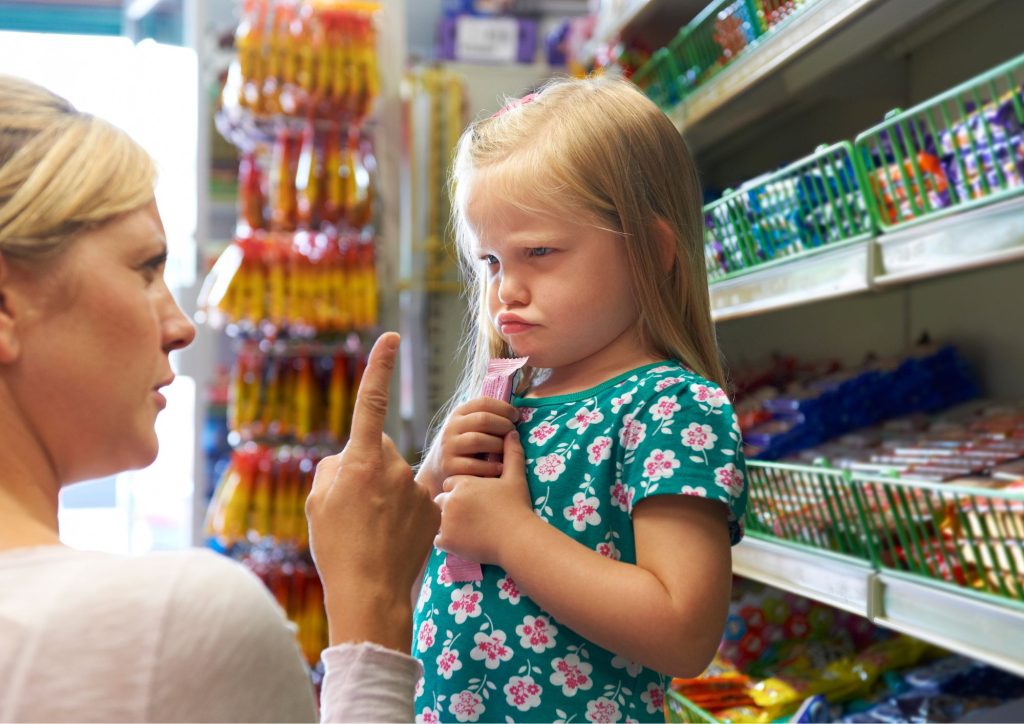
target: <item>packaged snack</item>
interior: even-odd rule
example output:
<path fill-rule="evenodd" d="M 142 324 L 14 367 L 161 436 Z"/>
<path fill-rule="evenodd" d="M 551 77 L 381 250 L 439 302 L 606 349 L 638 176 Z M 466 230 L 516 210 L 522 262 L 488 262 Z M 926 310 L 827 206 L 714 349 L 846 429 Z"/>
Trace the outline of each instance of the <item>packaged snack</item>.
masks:
<path fill-rule="evenodd" d="M 509 401 L 515 389 L 515 383 L 519 370 L 527 363 L 527 358 L 514 358 L 510 359 L 493 359 L 489 361 L 480 396 Z M 478 581 L 482 579 L 482 570 L 479 563 L 468 561 L 458 556 L 448 553 L 446 557 L 446 565 L 451 579 L 456 582 Z M 497 459 L 501 456 L 488 456 L 489 459 Z"/>

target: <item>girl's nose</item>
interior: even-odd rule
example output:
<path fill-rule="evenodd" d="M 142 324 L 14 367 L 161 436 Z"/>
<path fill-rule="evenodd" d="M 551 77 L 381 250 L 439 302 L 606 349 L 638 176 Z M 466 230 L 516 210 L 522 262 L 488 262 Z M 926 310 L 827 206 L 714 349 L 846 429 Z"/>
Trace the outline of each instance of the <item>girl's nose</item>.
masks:
<path fill-rule="evenodd" d="M 500 302 L 507 305 L 512 304 L 525 304 L 528 300 L 529 296 L 527 286 L 522 282 L 521 276 L 510 274 L 507 269 L 503 269 L 500 277 L 498 291 L 498 297 Z"/>

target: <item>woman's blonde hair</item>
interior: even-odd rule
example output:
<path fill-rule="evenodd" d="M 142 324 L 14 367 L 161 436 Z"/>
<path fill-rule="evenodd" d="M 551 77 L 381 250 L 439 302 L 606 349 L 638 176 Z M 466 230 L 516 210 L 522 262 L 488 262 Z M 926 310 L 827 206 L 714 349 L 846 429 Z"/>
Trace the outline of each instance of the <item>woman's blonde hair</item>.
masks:
<path fill-rule="evenodd" d="M 496 115 L 473 123 L 460 137 L 451 177 L 457 244 L 471 302 L 466 343 L 466 367 L 451 406 L 478 394 L 489 358 L 513 356 L 489 318 L 481 265 L 472 252 L 473 235 L 465 217 L 467 198 L 477 171 L 500 169 L 500 174 L 488 174 L 488 182 L 504 183 L 497 193 L 522 209 L 540 213 L 572 214 L 620 234 L 626 246 L 638 308 L 641 339 L 655 355 L 677 360 L 709 380 L 724 386 L 724 374 L 711 315 L 704 259 L 702 197 L 697 171 L 684 141 L 669 119 L 631 83 L 618 79 L 594 78 L 579 80 L 560 79 L 549 82 L 536 94 L 512 103 Z M 666 270 L 663 243 L 666 228 L 674 241 L 674 261 Z M 524 377 L 526 385 L 537 371 L 528 368 Z"/>
<path fill-rule="evenodd" d="M 156 168 L 149 154 L 123 131 L 103 120 L 77 110 L 65 99 L 33 83 L 15 77 L 0 75 L 0 252 L 9 258 L 28 261 L 56 254 L 80 232 L 97 227 L 122 214 L 140 208 L 152 199 Z"/>

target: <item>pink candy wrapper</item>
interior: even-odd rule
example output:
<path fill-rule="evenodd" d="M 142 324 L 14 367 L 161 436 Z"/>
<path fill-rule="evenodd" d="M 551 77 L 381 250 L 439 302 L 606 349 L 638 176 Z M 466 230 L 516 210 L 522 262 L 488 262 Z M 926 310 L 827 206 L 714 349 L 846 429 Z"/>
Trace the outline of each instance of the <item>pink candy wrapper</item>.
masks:
<path fill-rule="evenodd" d="M 511 359 L 493 359 L 489 361 L 486 375 L 480 396 L 510 401 L 514 391 L 517 372 L 527 363 L 527 358 L 513 358 Z M 482 579 L 482 569 L 480 564 L 448 553 L 445 562 L 450 579 L 455 582 L 478 581 Z M 487 459 L 493 461 L 500 460 L 500 454 L 488 454 Z"/>

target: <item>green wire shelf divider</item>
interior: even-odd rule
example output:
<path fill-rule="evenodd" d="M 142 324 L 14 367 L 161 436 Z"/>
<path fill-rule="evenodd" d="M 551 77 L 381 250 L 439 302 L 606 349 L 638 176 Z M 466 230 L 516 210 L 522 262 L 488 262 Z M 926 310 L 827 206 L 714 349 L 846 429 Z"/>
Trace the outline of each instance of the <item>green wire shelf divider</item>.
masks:
<path fill-rule="evenodd" d="M 819 148 L 814 154 L 771 173 L 751 180 L 738 189 L 728 192 L 720 199 L 705 206 L 705 261 L 709 281 L 714 282 L 798 256 L 837 246 L 842 243 L 870 239 L 876 232 L 866 197 L 864 176 L 854 160 L 852 144 L 846 141 Z"/>
<path fill-rule="evenodd" d="M 993 489 L 906 479 L 890 479 L 854 474 L 851 478 L 866 526 L 866 533 L 873 542 L 874 564 L 878 569 L 898 571 L 928 583 L 955 589 L 961 593 L 1024 610 L 1024 489 Z"/>
<path fill-rule="evenodd" d="M 884 121 L 855 138 L 856 158 L 868 182 L 866 190 L 872 214 L 883 231 L 939 217 L 971 207 L 990 203 L 1024 192 L 1024 54 L 908 110 L 890 112 Z"/>
<path fill-rule="evenodd" d="M 664 110 L 670 109 L 767 36 L 816 0 L 713 0 L 664 47 L 655 52 L 649 61 L 635 71 L 633 80 L 646 94 Z"/>
<path fill-rule="evenodd" d="M 665 714 L 666 722 L 688 724 L 716 724 L 719 720 L 681 694 L 669 688 L 665 692 Z"/>

